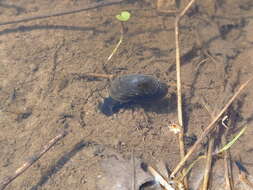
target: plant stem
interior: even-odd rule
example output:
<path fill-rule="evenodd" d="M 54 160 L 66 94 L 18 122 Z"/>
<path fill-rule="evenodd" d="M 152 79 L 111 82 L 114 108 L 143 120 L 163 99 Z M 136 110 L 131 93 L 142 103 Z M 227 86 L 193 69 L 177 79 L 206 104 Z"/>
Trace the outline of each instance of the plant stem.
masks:
<path fill-rule="evenodd" d="M 113 50 L 109 57 L 107 58 L 107 62 L 105 63 L 108 63 L 111 59 L 114 54 L 115 54 L 123 40 L 124 32 L 124 27 L 123 22 L 119 22 L 121 23 L 121 27 L 120 34 L 121 32 L 120 38 L 116 46 Z"/>
<path fill-rule="evenodd" d="M 196 0 L 191 0 L 189 3 L 180 14 L 176 17 L 175 22 L 175 36 L 176 54 L 176 66 L 177 84 L 177 104 L 178 118 L 178 122 L 181 129 L 178 137 L 179 139 L 179 144 L 181 161 L 185 156 L 184 137 L 184 129 L 183 120 L 182 101 L 181 82 L 181 70 L 180 55 L 179 36 L 179 22 L 180 20 L 186 12 L 191 6 L 194 2 Z M 187 178 L 184 178 L 184 183 L 186 190 L 188 187 L 188 185 Z"/>
<path fill-rule="evenodd" d="M 8 176 L 3 179 L 4 180 L 0 182 L 0 190 L 4 190 L 9 183 L 10 183 L 23 173 L 30 167 L 38 160 L 50 149 L 61 139 L 67 135 L 67 133 L 68 132 L 64 131 L 63 132 L 59 134 L 50 141 L 49 142 L 49 143 L 45 145 L 42 151 L 32 157 L 19 168 L 18 168 L 12 176 Z"/>
<path fill-rule="evenodd" d="M 175 168 L 171 174 L 171 177 L 174 177 L 179 170 L 183 167 L 185 163 L 188 159 L 199 146 L 203 140 L 209 133 L 213 129 L 215 125 L 214 125 L 217 121 L 227 109 L 233 102 L 241 92 L 249 83 L 253 78 L 250 78 L 250 79 L 240 86 L 240 87 L 228 102 L 223 108 L 220 112 L 212 121 L 203 132 L 198 139 L 185 156 L 179 163 Z"/>

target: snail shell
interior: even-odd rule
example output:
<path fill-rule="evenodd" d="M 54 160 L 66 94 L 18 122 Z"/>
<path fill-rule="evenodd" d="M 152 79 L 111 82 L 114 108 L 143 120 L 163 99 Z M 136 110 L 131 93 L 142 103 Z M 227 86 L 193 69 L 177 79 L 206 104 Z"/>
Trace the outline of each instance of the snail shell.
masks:
<path fill-rule="evenodd" d="M 112 81 L 109 91 L 110 97 L 104 99 L 103 103 L 100 107 L 101 112 L 108 116 L 109 116 L 117 112 L 122 108 L 130 103 L 142 103 L 153 102 L 163 98 L 167 94 L 168 90 L 168 86 L 164 83 L 163 83 L 151 76 L 147 75 L 135 74 L 127 75 L 119 77 Z"/>
<path fill-rule="evenodd" d="M 112 81 L 111 86 L 109 90 L 110 97 L 113 99 L 122 103 L 129 102 L 134 102 L 138 103 L 158 100 L 162 98 L 167 94 L 168 90 L 168 88 L 166 84 L 161 82 L 158 80 L 148 75 L 134 74 L 132 75 L 127 75 L 119 77 Z"/>

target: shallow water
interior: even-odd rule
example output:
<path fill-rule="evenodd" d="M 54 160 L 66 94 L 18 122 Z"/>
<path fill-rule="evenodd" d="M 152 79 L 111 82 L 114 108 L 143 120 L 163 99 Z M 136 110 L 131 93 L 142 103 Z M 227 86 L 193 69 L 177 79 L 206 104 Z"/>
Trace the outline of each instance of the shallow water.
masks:
<path fill-rule="evenodd" d="M 149 74 L 175 87 L 176 76 L 175 69 L 175 53 L 174 24 L 175 16 L 157 11 L 155 1 L 141 1 L 127 1 L 126 3 L 97 8 L 79 13 L 9 25 L 2 25 L 0 31 L 0 130 L 0 181 L 5 176 L 14 172 L 29 157 L 38 151 L 62 129 L 70 130 L 69 135 L 64 138 L 32 167 L 8 186 L 7 190 L 18 189 L 39 190 L 48 189 L 52 190 L 65 189 L 96 189 L 96 177 L 103 173 L 99 163 L 104 158 L 96 153 L 102 150 L 85 145 L 81 148 L 76 148 L 76 144 L 83 141 L 108 146 L 116 150 L 124 157 L 129 157 L 133 148 L 136 157 L 154 166 L 160 161 L 166 161 L 173 169 L 180 159 L 177 137 L 168 130 L 167 126 L 177 121 L 176 99 L 167 97 L 161 102 L 154 105 L 132 109 L 121 109 L 110 118 L 100 113 L 98 106 L 108 94 L 108 80 L 88 78 L 85 73 L 111 74 L 118 76 L 129 74 Z M 252 0 L 231 1 L 200 1 L 187 13 L 180 23 L 180 44 L 182 68 L 181 67 L 184 119 L 184 123 L 187 134 L 195 134 L 199 136 L 212 119 L 202 104 L 202 97 L 206 100 L 211 112 L 215 115 L 221 110 L 241 84 L 252 76 L 253 68 Z M 1 22 L 47 13 L 86 6 L 94 1 L 42 1 L 21 0 L 12 2 L 2 1 L 0 7 Z M 233 104 L 226 113 L 229 117 L 229 140 L 244 126 L 252 124 L 253 89 L 249 87 Z M 252 128 L 248 127 L 245 133 L 233 146 L 231 150 L 232 158 L 239 156 L 251 175 L 252 171 Z M 122 10 L 129 10 L 133 17 L 124 25 L 127 29 L 122 43 L 110 62 L 105 62 L 120 38 L 120 24 L 114 17 Z M 184 0 L 179 6 L 183 9 L 188 1 Z M 172 90 L 169 96 L 176 92 Z M 200 151 L 204 151 L 203 146 Z"/>

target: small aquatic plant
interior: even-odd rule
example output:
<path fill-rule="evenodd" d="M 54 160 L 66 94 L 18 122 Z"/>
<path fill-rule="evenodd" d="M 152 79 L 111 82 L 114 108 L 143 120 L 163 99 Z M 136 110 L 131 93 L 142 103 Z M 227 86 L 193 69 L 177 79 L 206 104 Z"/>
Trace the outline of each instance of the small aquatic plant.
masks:
<path fill-rule="evenodd" d="M 107 58 L 107 62 L 110 61 L 110 60 L 112 57 L 116 52 L 123 40 L 124 32 L 124 26 L 123 22 L 127 22 L 130 19 L 131 15 L 128 11 L 122 11 L 120 14 L 116 15 L 116 19 L 120 21 L 121 27 L 121 35 L 119 40 L 116 46 L 113 50 L 109 57 Z"/>
<path fill-rule="evenodd" d="M 116 18 L 120 21 L 125 22 L 129 20 L 131 16 L 131 14 L 127 11 L 122 11 L 120 14 L 116 15 Z"/>

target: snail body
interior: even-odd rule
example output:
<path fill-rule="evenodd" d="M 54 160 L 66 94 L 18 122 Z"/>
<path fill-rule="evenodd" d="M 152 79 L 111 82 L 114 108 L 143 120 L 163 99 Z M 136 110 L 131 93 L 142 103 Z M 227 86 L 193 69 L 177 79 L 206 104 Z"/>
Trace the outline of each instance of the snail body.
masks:
<path fill-rule="evenodd" d="M 147 75 L 137 74 L 133 74 L 131 75 L 125 75 L 117 78 L 113 80 L 109 89 L 109 97 L 105 99 L 103 105 L 102 103 L 101 109 L 102 113 L 107 115 L 111 115 L 116 112 L 121 108 L 128 104 L 133 103 L 137 103 L 135 104 L 142 103 L 153 102 L 161 99 L 167 94 L 168 90 L 168 86 L 164 83 L 151 76 Z"/>

